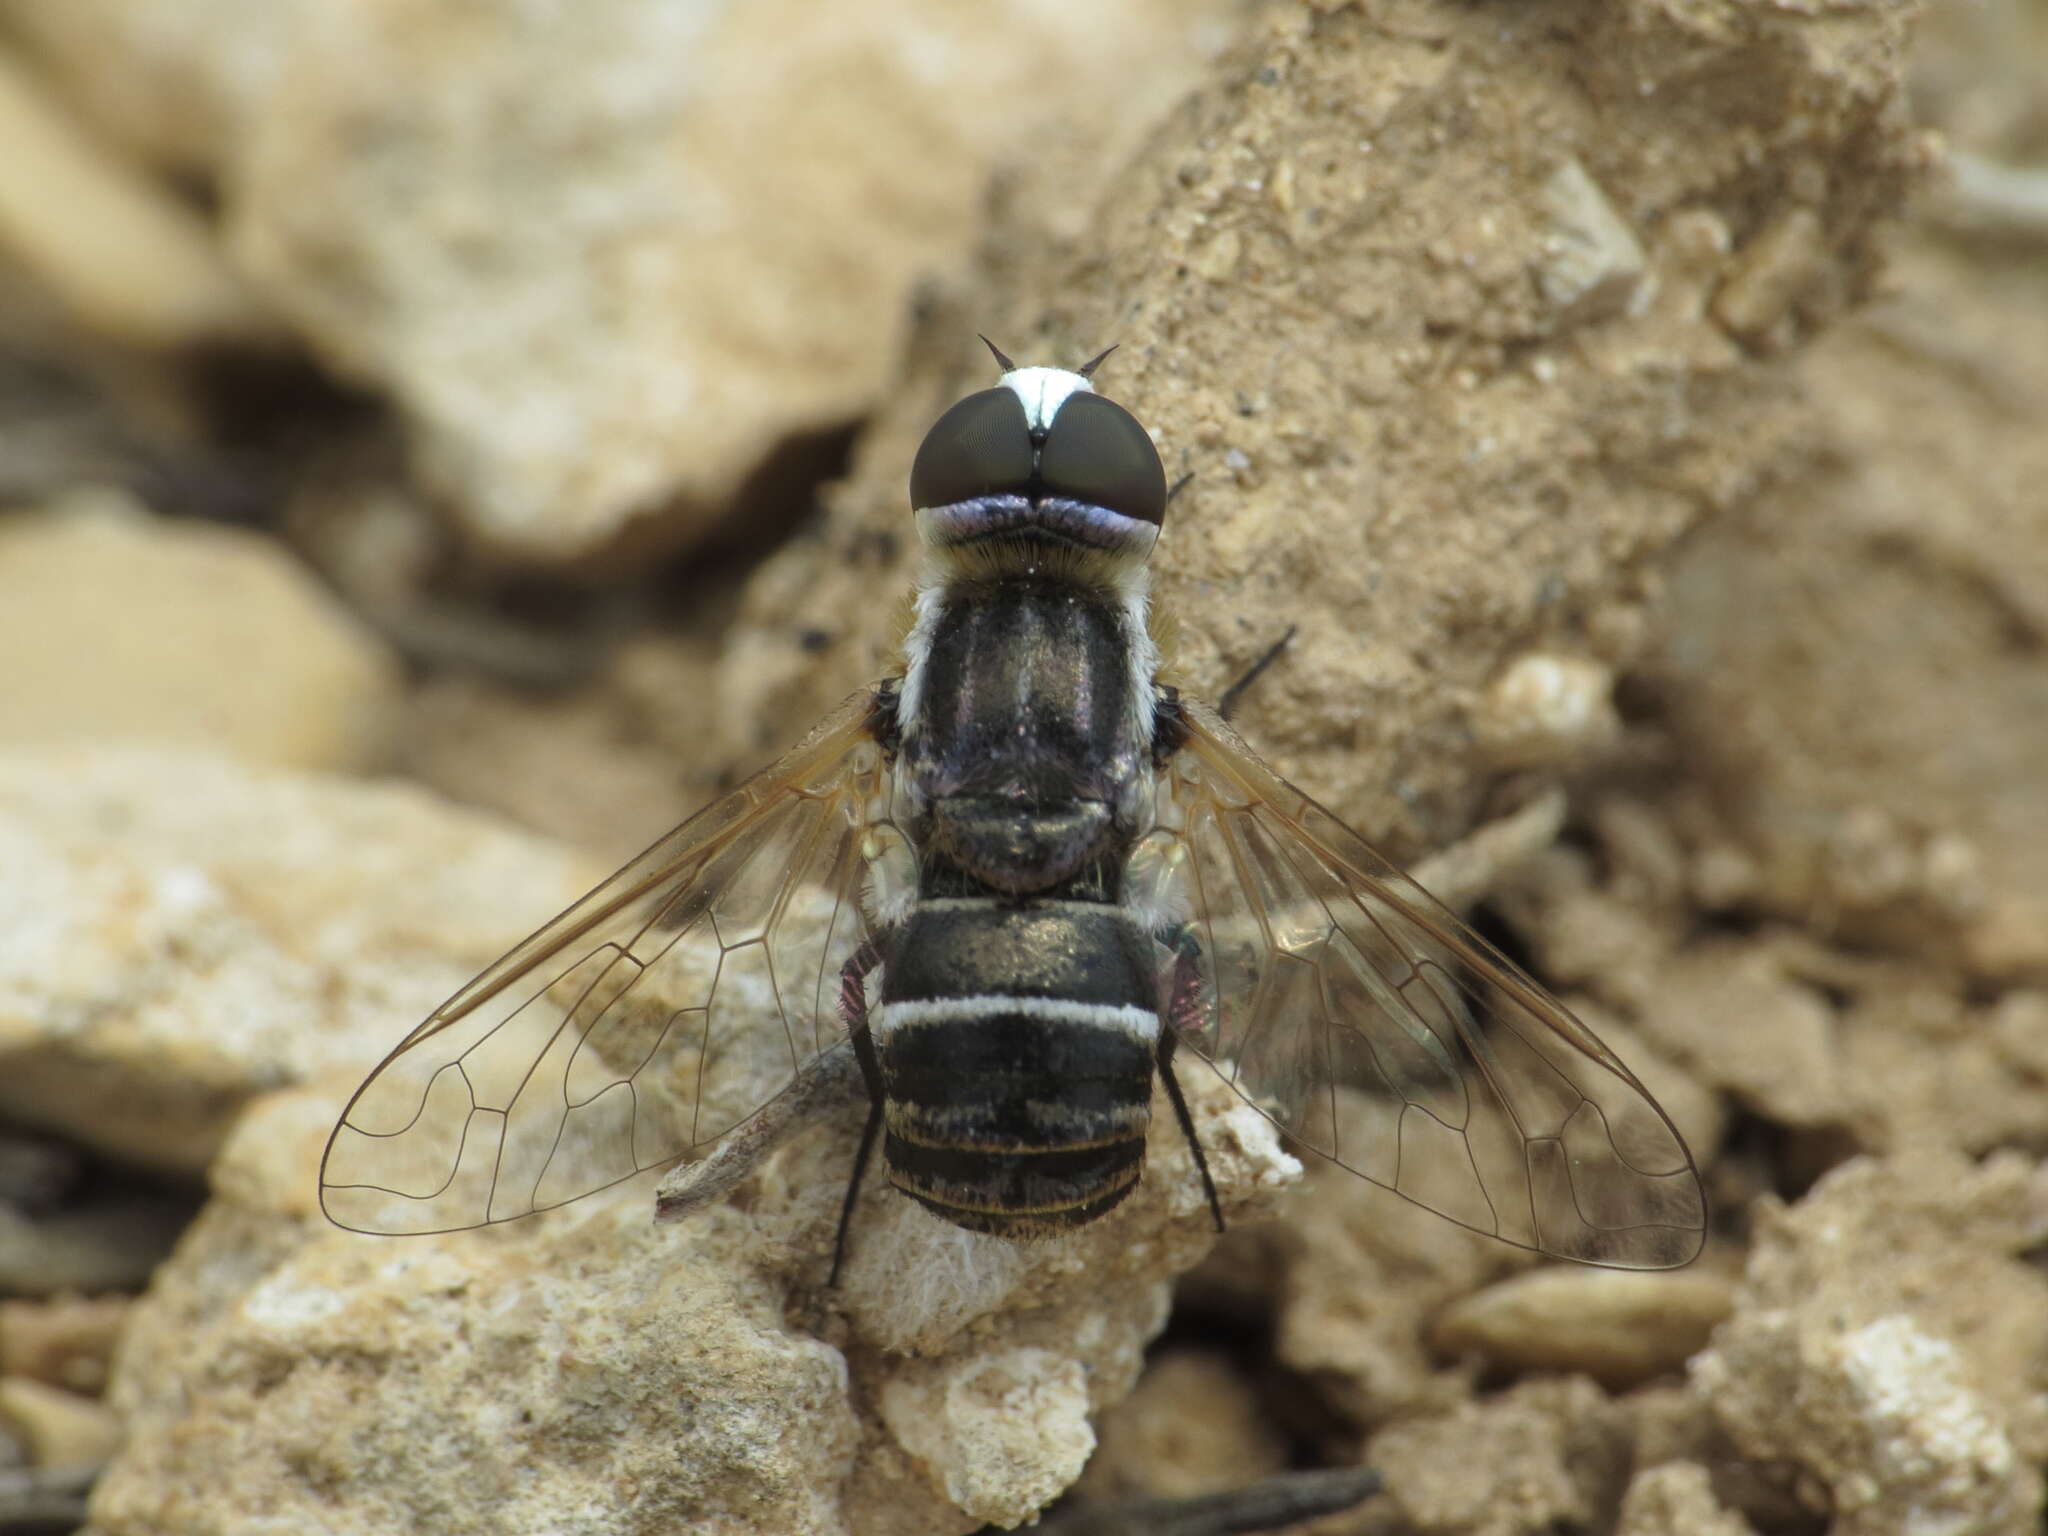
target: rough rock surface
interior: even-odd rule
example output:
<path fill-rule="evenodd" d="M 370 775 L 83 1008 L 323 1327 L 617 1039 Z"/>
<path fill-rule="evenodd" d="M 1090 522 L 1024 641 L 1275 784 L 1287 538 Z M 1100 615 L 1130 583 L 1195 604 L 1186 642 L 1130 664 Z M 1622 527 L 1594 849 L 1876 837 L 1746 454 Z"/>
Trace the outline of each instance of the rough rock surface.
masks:
<path fill-rule="evenodd" d="M 1756 862 L 1728 836 L 1689 783 L 1679 780 L 1671 814 L 1644 816 L 1644 803 L 1623 795 L 1595 813 L 1597 855 L 1560 847 L 1530 863 L 1509 905 L 1552 981 L 1585 985 L 1696 1082 L 1791 1133 L 1800 1178 L 1809 1179 L 1848 1152 L 1946 1146 L 1977 1154 L 2010 1143 L 2038 1146 L 2048 1112 L 2048 1000 L 2036 987 L 2014 987 L 1986 1000 L 1955 969 L 1902 955 L 1855 950 L 1820 934 L 1773 922 L 1739 939 L 1701 925 L 1692 904 L 1722 905 L 1724 871 L 1754 872 Z M 2025 799 L 2016 783 L 2000 799 Z"/>
<path fill-rule="evenodd" d="M 1694 1462 L 1669 1462 L 1640 1473 L 1632 1480 L 1619 1512 L 1615 1536 L 1748 1536 L 1753 1529 L 1741 1515 L 1725 1507 L 1716 1497 L 1708 1469 Z"/>
<path fill-rule="evenodd" d="M 389 1045 L 519 934 L 568 903 L 598 872 L 576 858 L 411 789 L 245 770 L 220 759 L 145 749 L 83 748 L 0 754 L 0 1014 L 0 1113 L 155 1169 L 192 1176 L 205 1168 L 239 1108 L 263 1090 L 362 1065 L 370 1041 Z"/>
<path fill-rule="evenodd" d="M 1287 1468 L 1289 1448 L 1269 1409 L 1233 1362 L 1216 1351 L 1171 1347 L 1150 1360 L 1133 1393 L 1106 1413 L 1097 1427 L 1099 1444 L 1076 1491 L 1093 1502 L 1138 1496 L 1187 1497 L 1243 1486 Z"/>
<path fill-rule="evenodd" d="M 242 1531 L 251 1517 L 334 1530 L 671 1532 L 955 1532 L 1024 1522 L 1074 1480 L 1094 1446 L 1093 1415 L 1129 1391 L 1170 1303 L 1170 1281 L 1213 1241 L 1199 1187 L 1163 1100 L 1148 1175 L 1124 1207 L 1065 1243 L 1022 1248 L 958 1233 L 872 1178 L 855 1213 L 851 1257 L 839 1291 L 823 1285 L 860 1115 L 854 1104 L 765 1167 L 733 1203 L 657 1228 L 645 1180 L 511 1227 L 437 1238 L 377 1240 L 328 1228 L 313 1203 L 313 1168 L 339 1100 L 307 1089 L 268 1097 L 245 1119 L 215 1169 L 216 1197 L 132 1321 L 111 1396 L 130 1428 L 126 1451 L 94 1496 L 94 1529 L 112 1536 Z M 1189 1079 L 1189 1098 L 1228 1213 L 1244 1220 L 1299 1171 L 1258 1118 L 1210 1076 Z M 237 1468 L 232 1497 L 185 1450 L 199 1442 Z"/>
<path fill-rule="evenodd" d="M 53 0 L 0 0 L 0 15 L 36 52 L 92 121 L 131 152 L 166 169 L 196 176 L 216 176 L 248 133 L 260 104 L 270 96 L 289 40 L 316 5 L 296 0 Z"/>
<path fill-rule="evenodd" d="M 1482 779 L 1474 737 L 1494 683 L 1527 651 L 1620 667 L 1641 656 L 1664 552 L 1709 509 L 1739 500 L 1788 458 L 1805 423 L 1774 353 L 1797 345 L 1873 281 L 1875 218 L 1896 204 L 1920 159 L 1897 93 L 1909 4 L 1865 3 L 1819 15 L 1774 5 L 1542 4 L 1469 8 L 1402 0 L 1387 5 L 1282 5 L 1157 132 L 1076 227 L 1043 217 L 1025 189 L 984 250 L 995 301 L 936 308 L 923 330 L 913 378 L 862 444 L 855 472 L 818 534 L 794 542 L 752 581 L 717 684 L 712 720 L 777 721 L 786 736 L 884 661 L 892 620 L 874 597 L 914 568 L 903 487 L 917 441 L 943 404 L 990 379 L 976 329 L 1020 360 L 1074 363 L 1120 340 L 1096 381 L 1152 429 L 1171 476 L 1195 476 L 1172 506 L 1155 564 L 1161 598 L 1178 613 L 1180 677 L 1212 696 L 1292 620 L 1300 632 L 1246 706 L 1250 732 L 1292 777 L 1400 854 L 1469 825 Z M 1579 261 L 1584 217 L 1560 220 L 1551 181 L 1574 164 L 1642 249 L 1620 303 L 1576 304 L 1541 279 L 1559 260 Z M 1762 233 L 1797 210 L 1814 220 L 1814 242 L 1762 339 L 1730 333 L 1711 305 Z M 795 641 L 792 612 L 830 638 L 827 666 Z M 728 735 L 714 750 L 743 758 L 750 748 Z"/>
<path fill-rule="evenodd" d="M 170 1156 L 195 1167 L 228 1113 L 260 1099 L 215 1175 L 221 1193 L 140 1310 L 112 1406 L 130 1438 L 99 1497 L 105 1531 L 281 1527 L 951 1531 L 1188 1470 L 1253 1477 L 1280 1456 L 1388 1469 L 1389 1492 L 1317 1532 L 2038 1532 L 2044 1455 L 2040 1157 L 2048 1154 L 2037 487 L 2048 409 L 2039 222 L 1971 223 L 1980 176 L 1939 185 L 1902 240 L 1880 235 L 1934 154 L 1906 121 L 1895 0 L 1278 1 L 1177 110 L 1191 36 L 1024 91 L 1044 123 L 1021 128 L 1010 76 L 938 100 L 885 70 L 851 84 L 811 76 L 804 107 L 744 154 L 705 143 L 677 80 L 705 60 L 762 82 L 832 54 L 831 28 L 778 50 L 781 8 L 659 9 L 711 39 L 678 77 L 606 103 L 640 23 L 617 3 L 520 93 L 543 4 L 501 6 L 503 46 L 459 48 L 485 12 L 444 5 L 0 4 L 122 140 L 213 187 L 311 342 L 398 405 L 425 451 L 359 481 L 318 479 L 341 543 L 353 537 L 405 597 L 478 573 L 437 571 L 432 497 L 473 518 L 486 498 L 530 519 L 495 537 L 547 559 L 596 541 L 575 577 L 591 634 L 630 637 L 589 686 L 538 698 L 492 681 L 525 672 L 496 645 L 422 650 L 401 762 L 462 793 L 619 854 L 757 763 L 888 662 L 889 602 L 912 570 L 902 480 L 919 435 L 953 394 L 987 382 L 982 328 L 1021 358 L 1069 360 L 1123 342 L 1100 376 L 1195 478 L 1175 500 L 1158 581 L 1182 617 L 1179 674 L 1212 695 L 1290 621 L 1293 647 L 1246 700 L 1249 732 L 1282 768 L 1404 857 L 1478 820 L 1564 838 L 1504 889 L 1485 859 L 1469 880 L 1534 965 L 1648 1080 L 1702 1155 L 1727 1270 L 1609 1283 L 1530 1266 L 1355 1180 L 1313 1175 L 1280 1222 L 1242 1223 L 1176 1289 L 1167 1278 L 1209 1243 L 1183 1154 L 1167 1137 L 1142 1195 L 1086 1242 L 1026 1255 L 961 1241 L 877 1186 L 860 1204 L 845 1286 L 821 1286 L 855 1120 L 824 1123 L 679 1228 L 628 1191 L 498 1234 L 383 1244 L 333 1233 L 309 1203 L 309 1163 L 348 1079 L 440 994 L 579 883 L 558 852 L 482 860 L 440 817 L 383 794 L 50 754 L 0 797 L 26 982 L 1 1010 L 68 1133 L 120 1151 L 166 1127 Z M 1937 7 L 1916 47 L 1920 118 L 1970 171 L 2048 159 L 2048 46 L 2033 0 Z M 802 230 L 764 193 L 718 252 L 778 239 L 794 267 L 678 265 L 674 214 L 707 187 L 783 193 L 815 109 L 842 141 L 832 198 L 868 199 Z M 755 475 L 765 446 L 891 397 L 823 517 L 791 524 Z M 684 363 L 753 391 L 754 427 L 728 428 L 677 485 L 644 432 Z M 1260 1208 L 1284 1171 L 1255 1125 L 1200 1105 L 1234 1210 Z M 0 1209 L 0 1253 L 80 1232 L 61 1258 L 104 1260 L 110 1211 Z M 562 572 L 459 595 L 506 632 L 566 601 Z M 973 119 L 932 147 L 941 176 L 878 200 L 903 124 Z M 631 556 L 722 519 L 720 562 L 646 578 Z M 801 373 L 869 339 L 823 406 Z M 590 458 L 526 424 L 595 423 Z M 0 408 L 20 375 L 0 291 Z M 729 308 L 739 330 L 692 333 L 677 316 Z M 1017 78 L 1085 34 L 1034 39 Z M 1733 1306 L 1688 1376 L 1692 1330 Z"/>
<path fill-rule="evenodd" d="M 2048 838 L 2048 797 L 2033 791 L 2048 750 L 2048 678 L 2037 653 L 2048 628 L 2048 554 L 2041 545 L 2042 487 L 2048 479 L 2048 288 L 2037 268 L 1995 272 L 1924 237 L 1900 253 L 1888 297 L 1803 357 L 1798 370 L 1817 415 L 1818 466 L 1811 475 L 1707 529 L 1672 571 L 1670 626 L 1660 665 L 1680 749 L 1699 777 L 1719 831 L 1747 859 L 1741 880 L 1720 899 L 1785 912 L 1827 908 L 1844 934 L 1889 947 L 1906 947 L 2003 982 L 2048 974 L 2048 873 L 2036 852 Z"/>
<path fill-rule="evenodd" d="M 9 149 L 0 163 L 0 249 L 38 285 L 59 296 L 71 315 L 100 332 L 144 348 L 270 339 L 263 318 L 225 262 L 206 221 L 123 156 L 111 154 L 66 111 L 66 105 L 19 64 L 0 37 L 0 139 Z"/>
<path fill-rule="evenodd" d="M 1711 1331 L 1729 1312 L 1732 1283 L 1705 1259 L 1688 1270 L 1658 1273 L 1615 1272 L 1574 1266 L 1554 1266 L 1511 1277 L 1454 1302 L 1435 1317 L 1430 1336 L 1436 1348 L 1452 1357 L 1469 1352 L 1508 1369 L 1581 1371 L 1610 1386 L 1628 1386 L 1677 1369 L 1705 1344 Z"/>
<path fill-rule="evenodd" d="M 2048 1455 L 2048 1278 L 2022 1257 L 2048 1239 L 2048 1166 L 2004 1153 L 1977 1167 L 1954 1155 L 1854 1162 L 1833 1173 L 1793 1210 L 1765 1210 L 1735 1314 L 1693 1366 L 1693 1382 L 1727 1435 L 1747 1457 L 1793 1464 L 1825 1492 L 1816 1507 L 1843 1536 L 1900 1536 L 1934 1530 L 1968 1536 L 2035 1529 L 2043 1511 L 2042 1462 Z"/>
<path fill-rule="evenodd" d="M 118 494 L 93 493 L 41 514 L 16 513 L 0 524 L 0 649 L 10 660 L 0 672 L 0 746 L 124 741 L 213 751 L 262 766 L 345 770 L 375 767 L 386 754 L 399 709 L 397 665 L 376 639 L 274 542 L 237 530 L 155 520 Z"/>
<path fill-rule="evenodd" d="M 1364 1460 L 1382 1470 L 1396 1518 L 1421 1531 L 1496 1536 L 1564 1527 L 1595 1528 L 1609 1520 L 1627 1476 L 1629 1451 L 1625 1412 L 1582 1378 L 1526 1383 L 1483 1403 L 1465 1403 L 1447 1414 L 1399 1423 L 1371 1437 Z M 1385 1521 L 1387 1512 L 1375 1509 L 1360 1519 Z"/>
<path fill-rule="evenodd" d="M 0 1301 L 0 1374 L 23 1376 L 86 1395 L 96 1395 L 103 1389 L 114 1344 L 131 1304 L 124 1298 L 87 1299 L 73 1295 L 46 1301 L 15 1299 Z"/>
<path fill-rule="evenodd" d="M 121 1440 L 122 1424 L 112 1411 L 97 1401 L 26 1376 L 0 1376 L 0 1424 L 4 1424 L 22 1443 L 31 1462 L 47 1467 L 90 1467 L 104 1462 Z"/>
<path fill-rule="evenodd" d="M 701 536 L 782 443 L 858 419 L 884 392 L 917 286 L 961 267 L 991 174 L 1061 144 L 1111 167 L 1229 36 L 1237 0 L 1103 7 L 1070 0 L 957 9 L 931 0 L 890 0 L 829 23 L 806 3 L 652 5 L 622 0 L 566 7 L 537 0 L 479 11 L 456 0 L 280 7 L 245 30 L 235 4 L 170 29 L 162 8 L 85 7 L 83 16 L 15 0 L 46 49 L 92 79 L 91 98 L 138 137 L 162 127 L 176 154 L 213 157 L 234 252 L 254 283 L 336 369 L 393 397 L 409 423 L 419 473 L 483 544 L 520 560 L 571 561 L 630 539 L 636 552 Z M 109 48 L 126 62 L 110 74 L 80 66 Z M 212 48 L 215 27 L 244 36 L 237 53 Z M 116 80 L 133 82 L 138 102 L 114 104 Z"/>

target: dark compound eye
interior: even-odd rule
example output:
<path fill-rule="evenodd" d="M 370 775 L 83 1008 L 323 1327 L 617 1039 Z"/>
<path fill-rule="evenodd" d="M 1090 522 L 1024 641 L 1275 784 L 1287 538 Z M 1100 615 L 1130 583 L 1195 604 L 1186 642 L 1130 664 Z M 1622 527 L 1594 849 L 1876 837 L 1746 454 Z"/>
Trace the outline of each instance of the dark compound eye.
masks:
<path fill-rule="evenodd" d="M 1077 391 L 1067 397 L 1056 413 L 1039 457 L 1039 474 L 1045 493 L 1103 507 L 1126 517 L 1157 525 L 1162 523 L 1167 496 L 1165 477 L 1158 453 L 1145 429 L 1126 409 L 1100 396 Z"/>
<path fill-rule="evenodd" d="M 1023 403 L 1013 389 L 996 387 L 967 396 L 948 409 L 929 430 L 915 457 L 910 485 L 914 510 L 949 505 L 991 494 L 1025 492 L 1033 477 L 1034 451 Z"/>

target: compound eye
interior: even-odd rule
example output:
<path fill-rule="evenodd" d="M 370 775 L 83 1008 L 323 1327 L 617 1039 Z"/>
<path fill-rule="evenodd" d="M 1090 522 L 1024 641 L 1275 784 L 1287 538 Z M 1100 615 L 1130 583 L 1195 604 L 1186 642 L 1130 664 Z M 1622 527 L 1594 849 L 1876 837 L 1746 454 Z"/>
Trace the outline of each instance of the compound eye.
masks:
<path fill-rule="evenodd" d="M 928 432 L 915 457 L 910 484 L 913 510 L 949 505 L 987 495 L 1026 492 L 1033 477 L 1033 447 L 1023 403 L 1013 389 L 998 387 L 967 395 L 943 413 Z"/>
<path fill-rule="evenodd" d="M 1157 525 L 1163 522 L 1167 490 L 1162 464 L 1150 437 L 1133 415 L 1105 397 L 1076 391 L 1060 405 L 1040 454 L 1039 473 L 1046 494 L 1100 506 L 1129 518 Z"/>

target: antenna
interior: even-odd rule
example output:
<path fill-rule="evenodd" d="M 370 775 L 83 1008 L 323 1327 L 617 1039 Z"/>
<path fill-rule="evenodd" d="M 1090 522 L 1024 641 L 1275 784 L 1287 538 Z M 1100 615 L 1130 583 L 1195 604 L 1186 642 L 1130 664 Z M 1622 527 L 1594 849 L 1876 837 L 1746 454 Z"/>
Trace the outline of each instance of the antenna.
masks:
<path fill-rule="evenodd" d="M 1084 377 L 1089 377 L 1096 368 L 1112 353 L 1118 349 L 1120 343 L 1113 344 L 1074 371 Z"/>
<path fill-rule="evenodd" d="M 1015 364 L 998 347 L 984 335 L 977 333 L 1000 367 L 1006 373 L 1015 371 Z"/>

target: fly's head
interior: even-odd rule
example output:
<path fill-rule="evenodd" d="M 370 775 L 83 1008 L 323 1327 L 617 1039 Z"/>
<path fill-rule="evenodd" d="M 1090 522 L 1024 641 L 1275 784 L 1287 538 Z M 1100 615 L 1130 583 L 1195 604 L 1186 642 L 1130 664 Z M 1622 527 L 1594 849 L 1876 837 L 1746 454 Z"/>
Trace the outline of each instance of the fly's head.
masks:
<path fill-rule="evenodd" d="M 1004 371 L 997 386 L 968 395 L 946 411 L 929 430 L 914 460 L 910 488 L 920 536 L 935 554 L 968 559 L 1001 551 L 1031 559 L 1059 554 L 1118 565 L 1148 559 L 1163 521 L 1168 492 L 1161 460 L 1146 430 L 1126 409 L 1094 392 L 1089 374 L 1107 352 L 1076 370 L 1016 366 L 990 345 Z"/>

